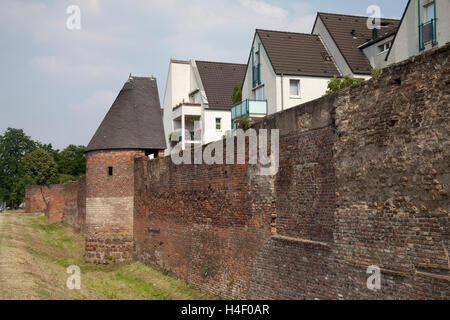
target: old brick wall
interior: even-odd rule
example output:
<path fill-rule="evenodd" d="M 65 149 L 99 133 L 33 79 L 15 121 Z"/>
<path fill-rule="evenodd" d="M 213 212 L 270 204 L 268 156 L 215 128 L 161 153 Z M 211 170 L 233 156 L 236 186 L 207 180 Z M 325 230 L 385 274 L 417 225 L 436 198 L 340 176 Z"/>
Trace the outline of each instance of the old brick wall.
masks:
<path fill-rule="evenodd" d="M 161 269 L 167 269 L 198 287 L 226 297 L 244 298 L 291 299 L 450 299 L 449 248 L 449 127 L 450 67 L 448 45 L 387 69 L 382 76 L 328 96 L 265 118 L 256 128 L 280 128 L 280 169 L 275 176 L 262 178 L 252 165 L 227 166 L 187 165 L 175 166 L 169 157 L 150 161 L 144 158 L 136 160 L 135 176 L 136 184 L 134 230 L 136 255 L 142 261 Z M 367 289 L 367 268 L 372 265 L 380 266 L 382 274 L 382 290 L 374 291 Z"/>
<path fill-rule="evenodd" d="M 334 148 L 334 159 L 336 174 L 337 209 L 335 215 L 337 224 L 335 230 L 336 255 L 342 268 L 353 268 L 362 272 L 366 265 L 373 264 L 380 266 L 386 275 L 382 294 L 387 297 L 398 298 L 450 298 L 449 229 L 449 202 L 448 195 L 450 179 L 449 117 L 450 111 L 450 76 L 449 45 L 437 50 L 431 51 L 385 70 L 382 77 L 351 88 L 337 98 L 335 105 L 336 141 Z M 349 297 L 358 297 L 354 291 Z"/>
<path fill-rule="evenodd" d="M 85 231 L 86 239 L 85 258 L 88 263 L 102 263 L 126 261 L 132 258 L 134 245 L 133 240 L 134 172 L 134 156 L 144 155 L 142 151 L 130 150 L 114 150 L 112 151 L 94 151 L 87 153 L 86 180 L 86 216 Z M 112 167 L 113 175 L 109 176 L 108 167 Z"/>
<path fill-rule="evenodd" d="M 82 234 L 85 234 L 86 214 L 86 176 L 82 176 L 78 181 L 77 198 L 77 214 L 75 226 L 78 231 Z"/>
<path fill-rule="evenodd" d="M 149 161 L 147 158 L 136 159 L 135 177 L 136 181 L 134 231 L 136 256 L 142 261 L 162 270 L 167 269 L 177 276 L 212 293 L 226 296 L 243 297 L 247 295 L 253 267 L 253 259 L 262 240 L 270 235 L 270 217 L 271 203 L 268 203 L 256 193 L 251 193 L 252 186 L 249 181 L 254 179 L 254 186 L 269 187 L 270 182 L 256 176 L 254 166 L 246 165 L 174 165 L 169 157 Z"/>
<path fill-rule="evenodd" d="M 64 202 L 62 210 L 62 221 L 67 224 L 75 227 L 77 221 L 78 209 L 78 181 L 66 184 L 63 186 L 64 190 Z"/>
<path fill-rule="evenodd" d="M 48 189 L 48 199 L 49 199 L 47 207 L 45 213 L 48 223 L 52 224 L 53 223 L 62 222 L 63 214 L 64 203 L 65 193 L 64 185 L 50 185 Z"/>
<path fill-rule="evenodd" d="M 47 193 L 47 187 L 45 186 L 31 185 L 27 185 L 25 192 L 25 213 L 32 213 L 43 212 L 47 209 L 47 205 L 45 197 Z"/>
<path fill-rule="evenodd" d="M 26 203 L 26 212 L 30 213 L 35 212 L 44 212 L 49 223 L 63 222 L 72 226 L 78 231 L 84 234 L 84 230 L 86 215 L 86 180 L 84 176 L 77 181 L 63 185 L 39 186 L 27 186 L 25 195 Z"/>

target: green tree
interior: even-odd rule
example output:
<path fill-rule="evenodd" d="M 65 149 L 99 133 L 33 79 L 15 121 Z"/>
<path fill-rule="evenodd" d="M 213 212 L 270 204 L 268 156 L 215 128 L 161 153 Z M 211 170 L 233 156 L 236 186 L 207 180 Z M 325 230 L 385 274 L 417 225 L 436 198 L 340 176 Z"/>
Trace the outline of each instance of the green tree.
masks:
<path fill-rule="evenodd" d="M 364 79 L 356 78 L 351 78 L 351 77 L 347 75 L 339 79 L 336 75 L 328 82 L 328 88 L 326 92 L 326 95 L 336 92 L 342 89 L 361 82 L 365 80 Z"/>
<path fill-rule="evenodd" d="M 241 102 L 242 100 L 242 82 L 240 83 L 236 83 L 234 88 L 233 89 L 231 96 L 232 100 L 235 105 Z"/>
<path fill-rule="evenodd" d="M 0 200 L 6 201 L 8 205 L 13 206 L 16 204 L 14 199 L 13 188 L 17 181 L 20 177 L 19 173 L 21 161 L 26 154 L 36 149 L 37 145 L 29 136 L 25 135 L 24 131 L 20 129 L 8 128 L 7 129 L 4 134 L 0 136 Z"/>
<path fill-rule="evenodd" d="M 57 165 L 55 161 L 52 156 L 43 149 L 37 149 L 29 153 L 23 158 L 21 165 L 21 176 L 27 181 L 31 181 L 35 184 L 40 185 L 47 185 L 58 183 L 58 172 Z"/>
<path fill-rule="evenodd" d="M 58 153 L 57 160 L 55 159 L 57 162 L 60 174 L 69 175 L 75 178 L 75 179 L 85 174 L 86 167 L 85 146 L 80 146 L 70 145 L 62 151 Z"/>

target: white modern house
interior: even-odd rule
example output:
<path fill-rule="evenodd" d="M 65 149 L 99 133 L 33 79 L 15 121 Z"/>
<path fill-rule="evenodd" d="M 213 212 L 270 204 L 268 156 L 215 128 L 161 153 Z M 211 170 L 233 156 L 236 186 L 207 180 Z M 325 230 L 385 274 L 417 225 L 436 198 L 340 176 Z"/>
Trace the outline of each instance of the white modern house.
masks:
<path fill-rule="evenodd" d="M 388 65 L 402 61 L 432 48 L 441 46 L 447 44 L 450 40 L 450 0 L 409 0 L 402 17 L 398 31 L 394 39 L 391 47 L 385 59 Z"/>
<path fill-rule="evenodd" d="M 199 144 L 204 144 L 218 140 L 231 131 L 231 115 L 230 110 L 233 104 L 231 97 L 234 86 L 242 82 L 246 66 L 241 64 L 199 61 L 194 60 L 184 61 L 171 59 L 170 63 L 163 104 L 164 111 L 163 115 L 164 127 L 167 145 L 166 156 L 180 142 L 184 150 L 188 145 Z"/>
<path fill-rule="evenodd" d="M 239 118 L 246 117 L 254 119 L 278 112 L 318 98 L 325 94 L 329 80 L 334 76 L 341 75 L 328 52 L 317 35 L 288 32 L 272 31 L 257 29 L 254 36 L 243 83 L 242 94 L 243 101 L 232 108 L 231 115 L 233 123 L 233 130 L 237 129 Z"/>
<path fill-rule="evenodd" d="M 390 48 L 400 22 L 399 20 L 382 18 L 379 25 L 369 28 L 368 23 L 368 17 L 360 16 L 337 14 L 319 12 L 316 17 L 312 32 L 312 34 L 319 35 L 328 51 L 333 58 L 339 71 L 343 75 L 348 75 L 352 77 L 358 78 L 369 79 L 372 68 L 383 68 L 387 65 L 385 58 Z"/>

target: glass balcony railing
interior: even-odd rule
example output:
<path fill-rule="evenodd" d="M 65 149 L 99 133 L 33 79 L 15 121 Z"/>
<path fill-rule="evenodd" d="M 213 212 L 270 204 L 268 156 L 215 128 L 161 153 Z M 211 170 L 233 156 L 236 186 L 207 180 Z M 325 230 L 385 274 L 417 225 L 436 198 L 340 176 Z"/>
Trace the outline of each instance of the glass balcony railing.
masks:
<path fill-rule="evenodd" d="M 236 105 L 231 108 L 231 119 L 233 120 L 238 118 L 248 116 L 246 117 L 256 116 L 267 115 L 267 100 L 253 100 L 247 99 Z"/>
<path fill-rule="evenodd" d="M 419 25 L 419 42 L 420 50 L 424 50 L 425 49 L 425 45 L 431 42 L 433 47 L 437 44 L 436 31 L 436 19 L 432 19 L 427 22 L 423 23 Z"/>

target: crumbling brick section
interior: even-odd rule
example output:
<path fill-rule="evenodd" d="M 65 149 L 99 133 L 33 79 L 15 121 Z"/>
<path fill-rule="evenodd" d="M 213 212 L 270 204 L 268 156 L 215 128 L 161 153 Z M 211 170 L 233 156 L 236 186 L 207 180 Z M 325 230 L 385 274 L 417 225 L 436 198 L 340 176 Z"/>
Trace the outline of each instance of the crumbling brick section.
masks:
<path fill-rule="evenodd" d="M 25 213 L 36 213 L 43 212 L 47 209 L 47 205 L 48 199 L 45 198 L 48 192 L 48 188 L 45 186 L 31 185 L 27 185 L 25 192 Z"/>
<path fill-rule="evenodd" d="M 84 233 L 86 205 L 86 180 L 83 176 L 78 181 L 62 185 L 40 186 L 27 186 L 25 195 L 26 203 L 26 212 L 31 213 L 44 212 L 48 223 L 52 223 L 63 222 L 74 227 L 78 231 Z"/>
<path fill-rule="evenodd" d="M 45 211 L 45 213 L 48 223 L 52 224 L 53 223 L 61 222 L 63 217 L 64 199 L 65 194 L 65 190 L 64 185 L 51 185 L 48 189 L 48 196 L 49 200 L 47 208 Z"/>
<path fill-rule="evenodd" d="M 101 264 L 125 261 L 132 259 L 134 246 L 133 239 L 134 180 L 134 156 L 145 156 L 144 152 L 135 150 L 107 150 L 87 152 L 86 199 L 86 218 L 85 231 L 86 239 L 85 258 L 87 262 Z"/>

